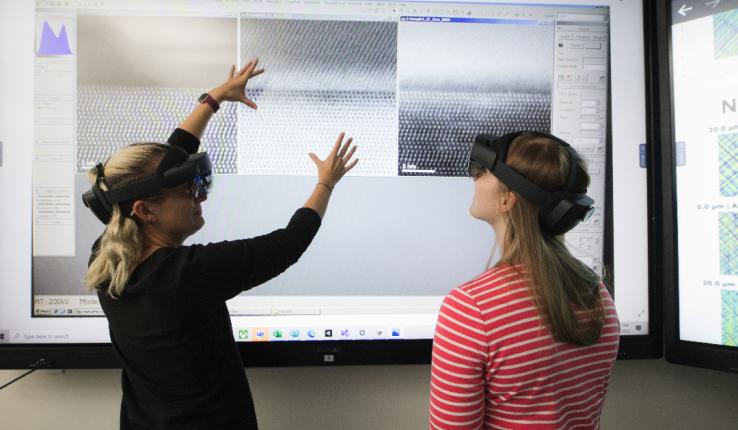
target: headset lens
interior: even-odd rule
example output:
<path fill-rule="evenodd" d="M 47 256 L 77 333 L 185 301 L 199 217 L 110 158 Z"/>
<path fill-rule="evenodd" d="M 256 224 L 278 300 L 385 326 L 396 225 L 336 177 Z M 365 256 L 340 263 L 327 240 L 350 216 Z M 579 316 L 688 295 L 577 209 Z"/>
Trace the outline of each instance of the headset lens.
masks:
<path fill-rule="evenodd" d="M 582 222 L 586 222 L 593 214 L 595 210 L 595 207 L 593 206 L 589 208 L 582 217 Z"/>
<path fill-rule="evenodd" d="M 209 192 L 212 185 L 212 176 L 196 176 L 193 181 L 193 186 L 192 193 L 194 198 L 196 199 L 207 196 Z"/>

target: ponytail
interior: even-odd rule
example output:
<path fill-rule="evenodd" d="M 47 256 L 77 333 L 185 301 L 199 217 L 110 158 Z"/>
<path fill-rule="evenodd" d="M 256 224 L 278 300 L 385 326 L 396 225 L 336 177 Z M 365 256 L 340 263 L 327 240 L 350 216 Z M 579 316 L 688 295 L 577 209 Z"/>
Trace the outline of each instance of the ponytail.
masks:
<path fill-rule="evenodd" d="M 580 345 L 592 345 L 599 339 L 604 322 L 604 310 L 600 294 L 601 279 L 594 271 L 572 255 L 565 245 L 563 235 L 552 235 L 541 230 L 538 218 L 538 208 L 531 202 L 519 195 L 516 204 L 511 208 L 508 219 L 501 263 L 514 265 L 521 264 L 535 301 L 554 338 L 558 341 Z M 561 188 L 566 180 L 569 169 L 568 155 L 560 144 L 544 137 L 524 135 L 516 139 L 511 145 L 507 163 L 517 171 L 533 182 L 550 191 Z M 585 164 L 579 160 L 574 188 L 577 192 L 586 191 L 590 180 Z M 509 192 L 508 188 L 502 184 L 502 191 Z"/>
<path fill-rule="evenodd" d="M 128 213 L 124 213 L 120 204 L 113 204 L 111 219 L 100 239 L 85 277 L 85 285 L 89 290 L 104 288 L 111 297 L 118 298 L 123 291 L 132 273 L 140 262 L 145 246 L 144 237 L 138 224 Z M 166 146 L 153 143 L 141 143 L 128 146 L 115 153 L 104 165 L 105 177 L 103 178 L 103 166 L 99 164 L 88 172 L 89 183 L 98 183 L 101 188 L 106 191 L 111 187 L 122 185 L 135 181 L 155 173 L 157 163 L 166 152 Z"/>

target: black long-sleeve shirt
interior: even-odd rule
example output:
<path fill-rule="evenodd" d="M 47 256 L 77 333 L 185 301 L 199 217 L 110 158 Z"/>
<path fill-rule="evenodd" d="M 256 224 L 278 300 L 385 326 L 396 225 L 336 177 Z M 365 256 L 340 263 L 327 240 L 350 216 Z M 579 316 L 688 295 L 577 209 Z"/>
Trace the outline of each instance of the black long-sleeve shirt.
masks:
<path fill-rule="evenodd" d="M 313 209 L 302 208 L 297 210 L 285 228 L 251 239 L 159 249 L 136 267 L 119 298 L 113 299 L 107 293 L 105 285 L 97 290 L 101 306 L 107 318 L 113 348 L 122 365 L 121 429 L 257 429 L 257 424 L 252 399 L 239 352 L 236 346 L 225 301 L 280 274 L 297 261 L 309 245 L 319 228 L 321 219 Z"/>

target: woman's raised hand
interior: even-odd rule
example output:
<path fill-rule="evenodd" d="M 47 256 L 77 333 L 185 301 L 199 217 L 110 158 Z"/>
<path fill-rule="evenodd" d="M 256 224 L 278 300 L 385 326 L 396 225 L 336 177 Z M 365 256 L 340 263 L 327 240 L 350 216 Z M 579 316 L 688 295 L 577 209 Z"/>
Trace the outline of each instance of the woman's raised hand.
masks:
<path fill-rule="evenodd" d="M 349 138 L 344 142 L 345 133 L 341 132 L 338 137 L 333 148 L 324 160 L 319 159 L 317 155 L 313 153 L 308 154 L 316 165 L 318 172 L 318 182 L 326 185 L 332 190 L 335 185 L 340 181 L 342 177 L 358 163 L 359 159 L 351 160 L 357 147 L 352 144 L 352 138 Z"/>
<path fill-rule="evenodd" d="M 258 59 L 253 59 L 237 71 L 235 65 L 232 65 L 227 80 L 218 87 L 210 91 L 211 96 L 218 101 L 228 101 L 241 102 L 253 109 L 257 109 L 257 105 L 252 100 L 246 96 L 246 86 L 250 78 L 254 77 L 264 72 L 263 68 L 257 69 Z"/>

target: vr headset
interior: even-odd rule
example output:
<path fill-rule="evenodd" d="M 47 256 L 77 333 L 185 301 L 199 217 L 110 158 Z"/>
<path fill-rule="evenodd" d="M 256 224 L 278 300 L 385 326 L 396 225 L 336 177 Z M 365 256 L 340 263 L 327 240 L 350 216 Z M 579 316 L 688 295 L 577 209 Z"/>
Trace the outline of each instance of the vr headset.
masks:
<path fill-rule="evenodd" d="M 499 136 L 487 134 L 480 134 L 476 136 L 470 156 L 470 176 L 481 166 L 488 169 L 501 181 L 511 189 L 523 197 L 534 203 L 539 210 L 538 218 L 543 231 L 556 235 L 564 234 L 572 229 L 578 224 L 587 220 L 594 211 L 594 201 L 584 193 L 578 193 L 571 191 L 576 178 L 576 168 L 579 157 L 575 150 L 566 142 L 550 134 L 535 132 L 523 131 Z M 522 135 L 528 133 L 543 136 L 560 144 L 566 148 L 569 155 L 569 174 L 564 186 L 559 190 L 550 192 L 535 184 L 513 169 L 505 164 L 510 144 L 513 140 Z"/>
<path fill-rule="evenodd" d="M 200 191 L 206 194 L 211 183 L 212 166 L 207 152 L 190 154 L 180 146 L 167 146 L 167 152 L 157 168 L 157 173 L 153 176 L 104 191 L 100 187 L 100 182 L 105 180 L 102 163 L 97 165 L 97 177 L 90 190 L 81 195 L 84 205 L 89 208 L 100 221 L 107 225 L 112 217 L 113 205 L 133 200 L 157 196 L 162 189 L 174 187 L 191 181 L 195 181 Z"/>

